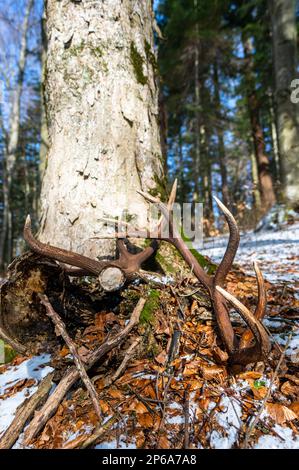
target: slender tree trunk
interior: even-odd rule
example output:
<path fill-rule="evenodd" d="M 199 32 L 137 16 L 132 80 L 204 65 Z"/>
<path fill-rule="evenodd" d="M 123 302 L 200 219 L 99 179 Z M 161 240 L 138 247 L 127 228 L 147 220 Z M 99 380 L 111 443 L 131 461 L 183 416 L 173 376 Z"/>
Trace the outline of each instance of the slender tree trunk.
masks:
<path fill-rule="evenodd" d="M 281 165 L 282 183 L 286 199 L 294 205 L 299 202 L 299 132 L 299 105 L 291 102 L 291 84 L 294 79 L 298 77 L 297 66 L 298 66 L 297 49 L 297 33 L 295 12 L 296 10 L 296 4 L 295 0 L 269 0 L 269 10 L 271 15 L 272 25 L 272 36 L 274 63 L 275 79 L 275 96 L 279 147 L 281 159 Z"/>
<path fill-rule="evenodd" d="M 217 118 L 216 123 L 216 130 L 218 142 L 218 161 L 220 170 L 221 180 L 221 187 L 223 202 L 227 207 L 230 207 L 230 201 L 228 185 L 227 172 L 227 166 L 225 150 L 223 129 L 221 119 L 221 102 L 219 84 L 218 65 L 217 60 L 213 67 L 214 94 L 215 110 Z"/>
<path fill-rule="evenodd" d="M 261 210 L 261 197 L 259 189 L 258 171 L 257 162 L 255 156 L 255 152 L 252 150 L 250 153 L 251 167 L 253 186 L 253 192 L 255 208 L 259 214 Z"/>
<path fill-rule="evenodd" d="M 209 228 L 213 221 L 213 211 L 212 188 L 212 167 L 211 156 L 209 151 L 210 133 L 210 123 L 208 117 L 201 123 L 200 130 L 200 143 L 201 165 L 202 170 L 203 174 L 203 198 L 204 206 L 203 210 L 204 216 L 209 222 Z M 205 79 L 206 78 L 202 77 L 202 84 L 200 88 L 200 100 L 203 109 L 208 109 L 211 104 L 206 102 L 210 99 L 207 91 L 205 83 Z"/>
<path fill-rule="evenodd" d="M 3 155 L 2 180 L 3 204 L 2 224 L 0 238 L 0 272 L 4 271 L 6 266 L 6 262 L 5 249 L 8 232 L 9 210 L 9 189 L 7 176 L 6 163 L 5 154 Z"/>
<path fill-rule="evenodd" d="M 260 104 L 258 100 L 254 84 L 252 56 L 252 44 L 249 38 L 243 39 L 243 43 L 245 56 L 245 73 L 247 85 L 247 98 L 254 148 L 258 171 L 259 187 L 261 194 L 262 205 L 264 210 L 266 211 L 275 203 L 276 199 L 274 191 L 272 178 L 270 172 L 269 159 L 265 152 L 265 146 L 263 129 L 260 120 Z"/>
<path fill-rule="evenodd" d="M 179 159 L 178 178 L 178 188 L 179 202 L 182 204 L 184 201 L 184 192 L 185 194 L 184 187 L 184 172 L 183 151 L 182 130 L 180 126 L 179 130 L 178 139 L 178 155 Z"/>
<path fill-rule="evenodd" d="M 55 0 L 47 0 L 46 10 L 48 51 L 45 90 L 50 143 L 46 168 L 42 186 L 40 240 L 93 257 L 112 254 L 114 250 L 112 243 L 93 239 L 109 230 L 101 218 L 119 216 L 124 209 L 140 225 L 146 224 L 147 204 L 142 196 L 136 193 L 140 189 L 160 194 L 164 189 L 162 157 L 159 124 L 158 91 L 155 75 L 156 67 L 153 42 L 152 5 L 151 0 L 136 2 L 129 0 L 115 0 L 111 2 L 62 2 Z"/>
<path fill-rule="evenodd" d="M 277 129 L 277 125 L 274 107 L 274 100 L 273 95 L 271 92 L 270 99 L 270 109 L 271 129 L 271 133 L 272 147 L 275 160 L 276 171 L 277 175 L 276 175 L 278 190 L 280 190 L 281 180 L 282 182 L 281 165 L 281 158 L 279 148 L 278 136 Z"/>
<path fill-rule="evenodd" d="M 3 248 L 6 252 L 7 261 L 9 262 L 12 258 L 13 236 L 13 217 L 11 205 L 11 195 L 13 176 L 15 168 L 17 155 L 17 150 L 19 141 L 20 125 L 20 113 L 21 97 L 23 85 L 26 62 L 27 38 L 30 14 L 34 0 L 28 0 L 25 11 L 22 28 L 20 48 L 17 77 L 17 81 L 13 96 L 12 110 L 11 112 L 7 146 L 6 163 L 6 172 L 8 191 L 8 195 L 6 203 L 6 228 L 4 229 L 6 233 L 6 247 Z"/>
<path fill-rule="evenodd" d="M 41 65 L 42 63 L 42 85 L 41 108 L 41 136 L 39 158 L 39 177 L 41 182 L 45 171 L 47 155 L 48 150 L 49 146 L 49 137 L 47 120 L 45 102 L 45 92 L 46 70 L 47 46 L 46 24 L 46 20 L 45 13 L 44 11 L 41 22 L 42 40 Z"/>
<path fill-rule="evenodd" d="M 195 111 L 194 122 L 195 144 L 195 156 L 193 165 L 194 169 L 193 177 L 194 183 L 193 200 L 198 201 L 201 195 L 200 186 L 200 168 L 201 164 L 200 143 L 200 128 L 201 124 L 200 109 L 200 93 L 199 70 L 199 43 L 198 39 L 199 35 L 199 26 L 196 22 L 195 29 L 195 37 L 194 60 L 194 99 Z M 194 0 L 194 9 L 197 13 L 198 4 L 198 0 Z"/>

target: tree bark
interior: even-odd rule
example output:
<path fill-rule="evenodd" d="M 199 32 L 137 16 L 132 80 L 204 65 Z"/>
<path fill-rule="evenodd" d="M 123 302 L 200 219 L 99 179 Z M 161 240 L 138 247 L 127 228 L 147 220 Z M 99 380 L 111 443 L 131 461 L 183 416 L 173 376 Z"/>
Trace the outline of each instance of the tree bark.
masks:
<path fill-rule="evenodd" d="M 269 165 L 269 159 L 265 152 L 265 145 L 263 129 L 260 120 L 260 105 L 255 88 L 254 83 L 252 55 L 252 42 L 250 38 L 243 38 L 243 42 L 245 57 L 245 77 L 247 85 L 247 100 L 255 154 L 258 170 L 259 187 L 261 194 L 262 205 L 264 210 L 266 211 L 275 203 L 276 199 L 271 175 Z"/>
<path fill-rule="evenodd" d="M 39 237 L 42 241 L 92 257 L 113 254 L 111 242 L 92 239 L 108 231 L 101 219 L 105 216 L 115 217 L 125 210 L 141 225 L 145 223 L 147 204 L 136 190 L 162 192 L 164 187 L 162 157 L 159 126 L 158 89 L 155 79 L 156 61 L 154 52 L 152 24 L 152 0 L 138 2 L 116 0 L 112 2 L 59 2 L 55 0 L 48 0 L 46 7 L 48 53 L 47 57 L 45 91 L 50 143 L 41 195 L 41 225 Z"/>
<path fill-rule="evenodd" d="M 286 200 L 295 204 L 299 202 L 299 162 L 298 158 L 299 152 L 299 105 L 291 102 L 291 84 L 294 79 L 298 78 L 297 65 L 297 39 L 296 18 L 295 14 L 296 6 L 295 0 L 269 0 L 269 10 L 271 15 L 272 27 L 272 38 L 274 62 L 275 82 L 275 97 L 277 120 L 278 137 L 282 178 L 282 183 Z"/>
<path fill-rule="evenodd" d="M 41 124 L 40 128 L 41 134 L 40 144 L 39 159 L 39 176 L 41 182 L 45 171 L 47 154 L 49 147 L 49 137 L 47 120 L 45 104 L 45 92 L 44 88 L 46 76 L 47 45 L 46 22 L 45 12 L 44 10 L 41 22 L 42 48 L 41 53 L 41 64 L 42 66 L 41 79 L 43 86 L 42 85 L 41 102 Z"/>
<path fill-rule="evenodd" d="M 226 162 L 226 158 L 224 140 L 224 136 L 221 119 L 220 112 L 221 114 L 221 102 L 219 84 L 218 64 L 216 59 L 216 63 L 214 63 L 213 70 L 214 93 L 215 107 L 217 117 L 216 126 L 216 130 L 218 141 L 218 161 L 220 170 L 221 180 L 221 189 L 222 193 L 223 201 L 226 207 L 230 208 L 230 201 L 228 185 Z"/>

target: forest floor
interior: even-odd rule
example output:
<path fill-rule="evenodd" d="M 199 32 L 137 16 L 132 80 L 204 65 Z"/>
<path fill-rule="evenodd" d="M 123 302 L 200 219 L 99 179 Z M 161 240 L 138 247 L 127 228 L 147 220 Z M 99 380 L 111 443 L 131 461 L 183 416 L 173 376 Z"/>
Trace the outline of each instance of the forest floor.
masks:
<path fill-rule="evenodd" d="M 299 318 L 298 267 L 299 223 L 274 231 L 242 234 L 236 262 L 239 266 L 228 277 L 227 289 L 252 308 L 256 303 L 256 284 L 252 269 L 252 261 L 257 259 L 267 281 L 268 299 L 266 325 L 270 333 L 273 347 L 269 360 L 233 373 L 224 365 L 216 364 L 212 350 L 217 340 L 215 323 L 207 301 L 181 280 L 172 287 L 169 282 L 133 286 L 124 295 L 131 312 L 138 297 L 147 297 L 147 308 L 143 310 L 138 328 L 123 345 L 110 352 L 94 372 L 93 382 L 97 391 L 103 418 L 100 424 L 86 390 L 81 382 L 60 404 L 41 432 L 31 441 L 30 448 L 77 448 L 89 446 L 99 448 L 237 448 L 299 448 Z M 0 366 L 0 441 L 23 402 L 35 393 L 41 380 L 55 368 L 61 369 L 60 360 L 64 362 L 64 367 L 73 363 L 67 347 L 62 345 L 52 358 L 48 353 L 30 357 L 16 357 L 12 363 Z M 93 322 L 76 338 L 81 353 L 104 340 L 107 326 L 112 329 L 123 328 L 129 320 L 110 310 L 97 314 Z M 221 260 L 226 244 L 226 236 L 206 240 L 202 253 L 217 263 Z M 135 344 L 135 348 L 128 360 L 125 368 L 116 380 L 110 380 L 120 364 L 121 352 L 125 358 L 129 347 Z M 234 324 L 237 331 L 243 332 L 244 324 L 236 319 Z M 179 339 L 175 349 L 172 344 L 176 332 Z M 22 447 L 22 433 L 14 447 Z M 183 315 L 178 323 L 179 312 Z M 190 294 L 181 294 L 189 289 Z"/>

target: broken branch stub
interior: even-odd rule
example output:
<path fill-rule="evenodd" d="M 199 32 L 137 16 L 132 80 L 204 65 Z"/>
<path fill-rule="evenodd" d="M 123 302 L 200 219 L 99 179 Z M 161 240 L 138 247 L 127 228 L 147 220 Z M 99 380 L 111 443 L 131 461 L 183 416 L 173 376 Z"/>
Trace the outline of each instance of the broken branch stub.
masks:
<path fill-rule="evenodd" d="M 112 267 L 107 267 L 103 269 L 100 273 L 98 277 L 99 282 L 103 289 L 107 292 L 111 292 L 116 291 L 122 288 L 126 280 L 124 272 L 119 268 L 111 266 Z"/>

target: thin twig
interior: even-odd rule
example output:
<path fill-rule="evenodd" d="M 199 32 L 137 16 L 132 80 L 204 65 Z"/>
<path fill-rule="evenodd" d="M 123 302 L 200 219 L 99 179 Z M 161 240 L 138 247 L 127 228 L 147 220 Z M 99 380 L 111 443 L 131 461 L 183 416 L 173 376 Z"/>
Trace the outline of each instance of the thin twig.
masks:
<path fill-rule="evenodd" d="M 131 345 L 126 352 L 122 362 L 116 371 L 112 376 L 113 377 L 109 377 L 105 385 L 105 387 L 109 386 L 119 378 L 122 374 L 126 368 L 132 357 L 134 355 L 135 349 L 138 345 L 140 343 L 141 339 L 139 336 Z"/>
<path fill-rule="evenodd" d="M 189 447 L 189 437 L 190 439 L 189 432 L 189 426 L 190 412 L 189 405 L 190 407 L 189 401 L 189 397 L 190 385 L 189 383 L 184 393 L 184 449 L 188 449 Z"/>
<path fill-rule="evenodd" d="M 113 415 L 110 419 L 107 420 L 104 424 L 98 425 L 90 436 L 83 435 L 76 439 L 66 444 L 61 448 L 63 449 L 70 449 L 79 448 L 84 449 L 91 446 L 93 444 L 103 436 L 114 424 L 117 420 L 117 415 Z"/>
<path fill-rule="evenodd" d="M 100 421 L 102 420 L 102 414 L 101 409 L 99 404 L 98 395 L 85 369 L 85 366 L 77 350 L 77 348 L 74 342 L 70 337 L 66 330 L 65 324 L 61 319 L 57 313 L 53 308 L 47 296 L 40 294 L 38 296 L 42 304 L 46 309 L 47 314 L 52 321 L 55 327 L 56 332 L 61 335 L 65 342 L 73 357 L 74 362 L 77 368 L 81 378 L 88 392 L 93 404 L 96 413 Z"/>

